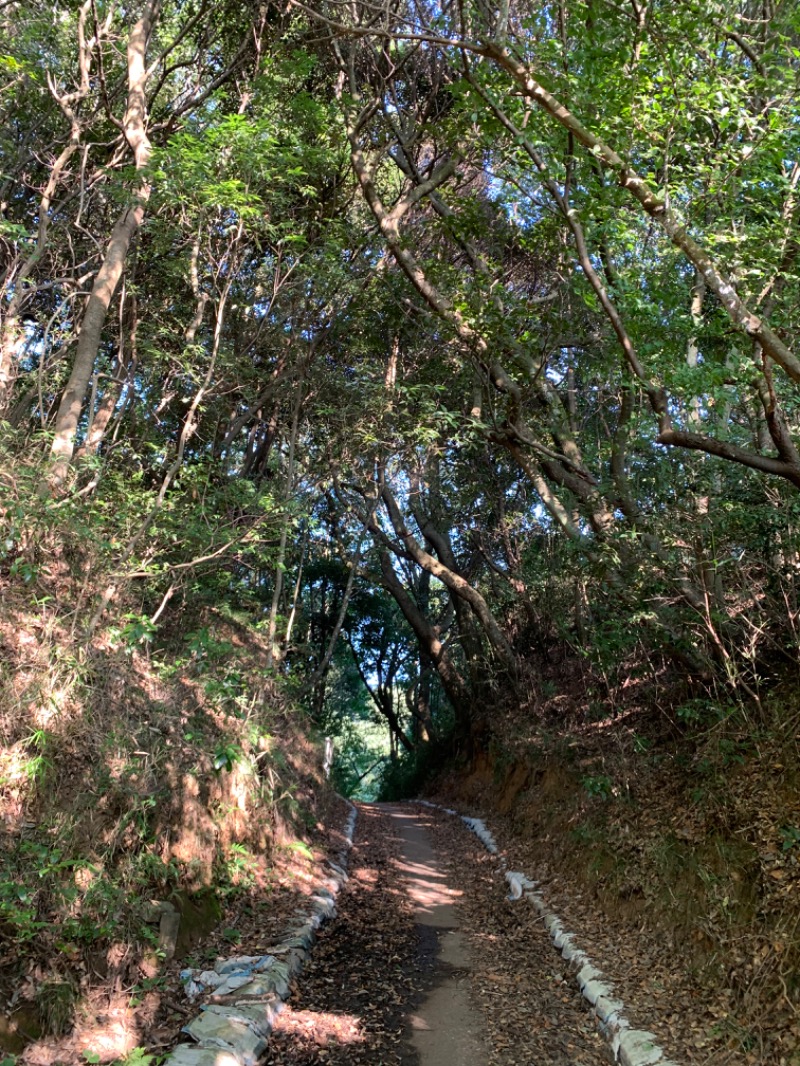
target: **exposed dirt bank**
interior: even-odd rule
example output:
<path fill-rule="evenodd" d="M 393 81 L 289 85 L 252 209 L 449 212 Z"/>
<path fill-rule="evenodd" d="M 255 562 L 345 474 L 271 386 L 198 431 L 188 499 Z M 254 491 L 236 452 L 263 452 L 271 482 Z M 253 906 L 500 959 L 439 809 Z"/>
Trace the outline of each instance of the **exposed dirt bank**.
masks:
<path fill-rule="evenodd" d="M 165 633 L 158 648 L 150 647 L 133 624 L 84 642 L 54 611 L 36 613 L 26 601 L 7 597 L 0 625 L 0 645 L 7 668 L 0 672 L 0 1052 L 33 1064 L 111 1062 L 147 1046 L 158 1052 L 173 1039 L 187 1008 L 176 988 L 179 966 L 234 953 L 246 939 L 267 942 L 281 930 L 320 872 L 344 816 L 322 772 L 322 754 L 309 723 L 267 672 L 262 634 L 213 609 L 197 614 L 191 626 Z"/>
<path fill-rule="evenodd" d="M 652 1030 L 670 1052 L 691 1064 L 789 1066 L 800 1062 L 800 966 L 800 800 L 796 725 L 783 714 L 762 722 L 720 722 L 689 739 L 646 718 L 601 722 L 565 736 L 525 736 L 521 728 L 475 760 L 468 775 L 452 775 L 439 783 L 440 800 L 485 816 L 513 867 L 540 881 L 549 904 L 562 917 L 582 947 L 614 983 L 634 1026 Z"/>

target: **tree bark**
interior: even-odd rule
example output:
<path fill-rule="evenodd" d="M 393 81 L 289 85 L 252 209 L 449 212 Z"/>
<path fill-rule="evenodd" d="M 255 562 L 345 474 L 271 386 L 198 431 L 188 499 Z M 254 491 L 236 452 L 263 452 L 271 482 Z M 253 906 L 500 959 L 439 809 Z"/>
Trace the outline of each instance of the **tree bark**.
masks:
<path fill-rule="evenodd" d="M 426 651 L 441 681 L 443 687 L 456 715 L 456 719 L 462 727 L 468 728 L 470 723 L 470 700 L 467 688 L 433 626 L 416 605 L 402 584 L 393 567 L 388 552 L 384 550 L 380 554 L 380 563 L 384 586 L 394 599 L 417 637 L 421 648 Z"/>
<path fill-rule="evenodd" d="M 396 533 L 411 556 L 420 567 L 439 579 L 451 592 L 467 602 L 482 625 L 492 648 L 500 662 L 513 674 L 516 669 L 516 660 L 513 652 L 482 596 L 470 583 L 421 548 L 407 528 L 393 495 L 385 483 L 381 493 Z"/>
<path fill-rule="evenodd" d="M 61 399 L 55 422 L 51 455 L 53 462 L 48 478 L 49 491 L 58 491 L 64 484 L 75 450 L 76 436 L 87 391 L 100 345 L 109 307 L 121 279 L 130 246 L 144 219 L 145 207 L 150 195 L 150 184 L 147 180 L 140 182 L 132 203 L 121 213 L 112 231 L 101 266 L 95 278 L 78 335 L 77 350 L 70 377 Z M 137 171 L 143 171 L 151 158 L 151 145 L 147 133 L 146 97 L 145 93 L 147 78 L 146 51 L 156 14 L 159 0 L 146 0 L 142 14 L 132 28 L 127 49 L 128 79 L 128 97 L 123 126 L 126 139 L 132 151 Z"/>

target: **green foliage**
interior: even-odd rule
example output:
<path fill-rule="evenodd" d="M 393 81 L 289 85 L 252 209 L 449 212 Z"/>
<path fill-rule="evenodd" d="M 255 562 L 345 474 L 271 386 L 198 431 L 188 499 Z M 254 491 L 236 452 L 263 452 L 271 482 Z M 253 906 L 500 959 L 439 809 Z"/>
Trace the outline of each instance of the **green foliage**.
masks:
<path fill-rule="evenodd" d="M 161 1057 L 147 1052 L 145 1048 L 141 1047 L 136 1047 L 121 1059 L 115 1061 L 114 1066 L 153 1066 L 161 1061 Z"/>
<path fill-rule="evenodd" d="M 257 865 L 257 859 L 245 845 L 235 842 L 228 847 L 225 863 L 224 878 L 230 887 L 229 892 L 240 892 L 252 887 L 256 883 Z"/>
<path fill-rule="evenodd" d="M 243 753 L 240 747 L 233 743 L 225 743 L 218 746 L 214 753 L 213 766 L 216 771 L 224 770 L 229 772 L 232 771 L 236 763 L 243 757 Z"/>
<path fill-rule="evenodd" d="M 133 614 L 129 612 L 123 616 L 124 625 L 110 627 L 109 634 L 112 640 L 118 641 L 123 644 L 129 653 L 138 647 L 152 643 L 158 628 L 145 616 Z"/>
<path fill-rule="evenodd" d="M 446 737 L 441 740 L 424 745 L 409 754 L 405 752 L 396 759 L 386 762 L 381 773 L 380 788 L 377 798 L 383 803 L 415 798 L 434 772 L 442 768 L 452 757 L 452 749 Z"/>
<path fill-rule="evenodd" d="M 312 825 L 278 745 L 289 692 L 337 744 L 331 781 L 347 795 L 412 795 L 481 714 L 511 704 L 544 716 L 580 678 L 585 723 L 636 702 L 670 706 L 687 742 L 719 728 L 716 747 L 686 764 L 708 782 L 748 757 L 744 714 L 780 670 L 797 664 L 800 527 L 795 456 L 800 416 L 795 376 L 756 342 L 755 318 L 729 311 L 710 267 L 700 273 L 663 225 L 664 212 L 642 210 L 630 175 L 528 94 L 488 52 L 354 36 L 342 47 L 357 79 L 342 95 L 337 54 L 313 17 L 245 6 L 160 4 L 146 59 L 150 160 L 138 173 L 123 138 L 131 8 L 33 2 L 0 8 L 4 282 L 0 418 L 0 582 L 3 605 L 0 681 L 10 753 L 0 783 L 34 806 L 71 788 L 61 749 L 85 722 L 91 741 L 77 795 L 103 797 L 115 826 L 89 863 L 72 853 L 69 827 L 54 818 L 14 837 L 0 885 L 0 915 L 19 945 L 35 945 L 48 915 L 61 914 L 64 952 L 118 936 L 126 897 L 176 885 L 187 872 L 157 857 L 171 774 L 217 788 L 249 767 L 264 808 Z M 646 17 L 621 5 L 576 5 L 564 14 L 547 5 L 515 13 L 509 48 L 675 212 L 674 233 L 690 234 L 751 313 L 787 343 L 800 334 L 800 273 L 796 254 L 798 14 L 781 4 L 763 24 L 726 5 L 647 4 Z M 127 250 L 78 402 L 74 457 L 63 485 L 49 484 L 49 458 L 87 331 L 86 301 L 112 235 L 141 185 L 142 224 Z M 494 33 L 486 6 L 436 9 L 434 24 L 445 35 Z M 244 843 L 212 857 L 225 891 L 252 885 L 256 856 Z M 160 684 L 171 692 L 169 708 L 128 736 L 126 707 Z M 587 795 L 607 800 L 618 786 L 604 773 L 581 778 Z M 514 651 L 502 670 L 489 619 Z M 394 522 L 376 489 L 391 488 L 402 518 Z M 686 448 L 669 444 L 669 431 L 692 435 Z M 343 635 L 324 665 L 341 614 Z"/>
<path fill-rule="evenodd" d="M 587 775 L 583 775 L 580 780 L 584 790 L 589 796 L 605 800 L 610 798 L 614 794 L 615 790 L 614 782 L 611 777 L 605 774 L 591 774 Z"/>

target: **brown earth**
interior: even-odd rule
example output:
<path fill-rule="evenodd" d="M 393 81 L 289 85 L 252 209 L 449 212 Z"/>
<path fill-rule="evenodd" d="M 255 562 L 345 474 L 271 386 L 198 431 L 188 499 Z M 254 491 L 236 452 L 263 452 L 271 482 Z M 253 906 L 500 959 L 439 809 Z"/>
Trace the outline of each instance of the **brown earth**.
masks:
<path fill-rule="evenodd" d="M 758 720 L 734 718 L 691 731 L 674 729 L 663 717 L 643 712 L 549 733 L 518 720 L 470 765 L 468 773 L 452 773 L 439 781 L 437 799 L 466 813 L 485 817 L 512 867 L 541 882 L 545 898 L 625 1001 L 632 1025 L 653 1031 L 675 1061 L 702 1066 L 798 1066 L 800 1059 L 800 760 L 797 713 L 786 713 L 793 695 L 787 693 Z"/>
<path fill-rule="evenodd" d="M 86 1066 L 87 1061 L 110 1062 L 122 1059 L 136 1048 L 160 1056 L 181 1040 L 180 1029 L 198 1010 L 187 1001 L 178 974 L 186 964 L 209 966 L 218 958 L 239 954 L 260 954 L 279 939 L 296 919 L 297 910 L 308 910 L 306 900 L 327 873 L 326 859 L 340 851 L 347 808 L 342 801 L 331 802 L 329 813 L 331 827 L 315 831 L 316 846 L 299 850 L 288 845 L 275 852 L 270 878 L 247 893 L 225 901 L 223 914 L 216 905 L 211 916 L 194 904 L 194 922 L 184 931 L 185 943 L 166 967 L 130 951 L 118 971 L 103 978 L 97 973 L 81 999 L 73 1027 L 61 1036 L 39 1036 L 41 1025 L 33 994 L 28 1004 L 4 1017 L 5 1035 L 0 1029 L 0 1044 L 8 1039 L 22 1066 Z M 213 929 L 199 928 L 197 922 L 211 918 Z"/>
<path fill-rule="evenodd" d="M 64 584 L 38 608 L 0 583 L 4 601 L 0 640 L 4 661 L 0 676 L 0 1055 L 18 1056 L 24 1064 L 112 1062 L 145 1045 L 157 1052 L 170 1044 L 190 1011 L 178 987 L 179 967 L 238 953 L 242 944 L 274 939 L 321 876 L 325 859 L 337 850 L 344 813 L 322 774 L 321 755 L 308 722 L 266 673 L 263 635 L 209 609 L 163 633 L 158 650 L 108 631 L 87 642 L 55 604 L 73 602 L 76 589 Z M 182 914 L 175 958 L 165 965 L 156 925 L 147 918 L 153 903 L 168 902 Z"/>

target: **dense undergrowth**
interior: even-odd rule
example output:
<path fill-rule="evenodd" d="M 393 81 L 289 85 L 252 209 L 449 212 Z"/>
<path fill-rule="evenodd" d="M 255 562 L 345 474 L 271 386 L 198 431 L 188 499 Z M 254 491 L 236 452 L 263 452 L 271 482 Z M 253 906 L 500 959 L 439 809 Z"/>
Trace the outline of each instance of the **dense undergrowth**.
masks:
<path fill-rule="evenodd" d="M 91 621 L 99 583 L 96 559 L 68 524 L 62 529 L 31 507 L 19 520 L 17 538 L 8 537 L 0 578 L 0 645 L 0 998 L 12 1008 L 10 1017 L 0 1017 L 0 1045 L 16 1053 L 30 1036 L 63 1034 L 71 1028 L 80 1005 L 97 985 L 135 990 L 154 982 L 175 945 L 166 948 L 151 917 L 153 901 L 169 901 L 182 915 L 176 953 L 181 957 L 247 898 L 269 893 L 277 871 L 314 837 L 333 795 L 323 779 L 320 748 L 309 719 L 298 709 L 285 681 L 268 669 L 265 636 L 257 613 L 219 595 L 220 582 L 211 582 L 211 596 L 185 586 L 154 622 L 150 620 L 161 596 L 127 583 L 101 618 Z"/>

